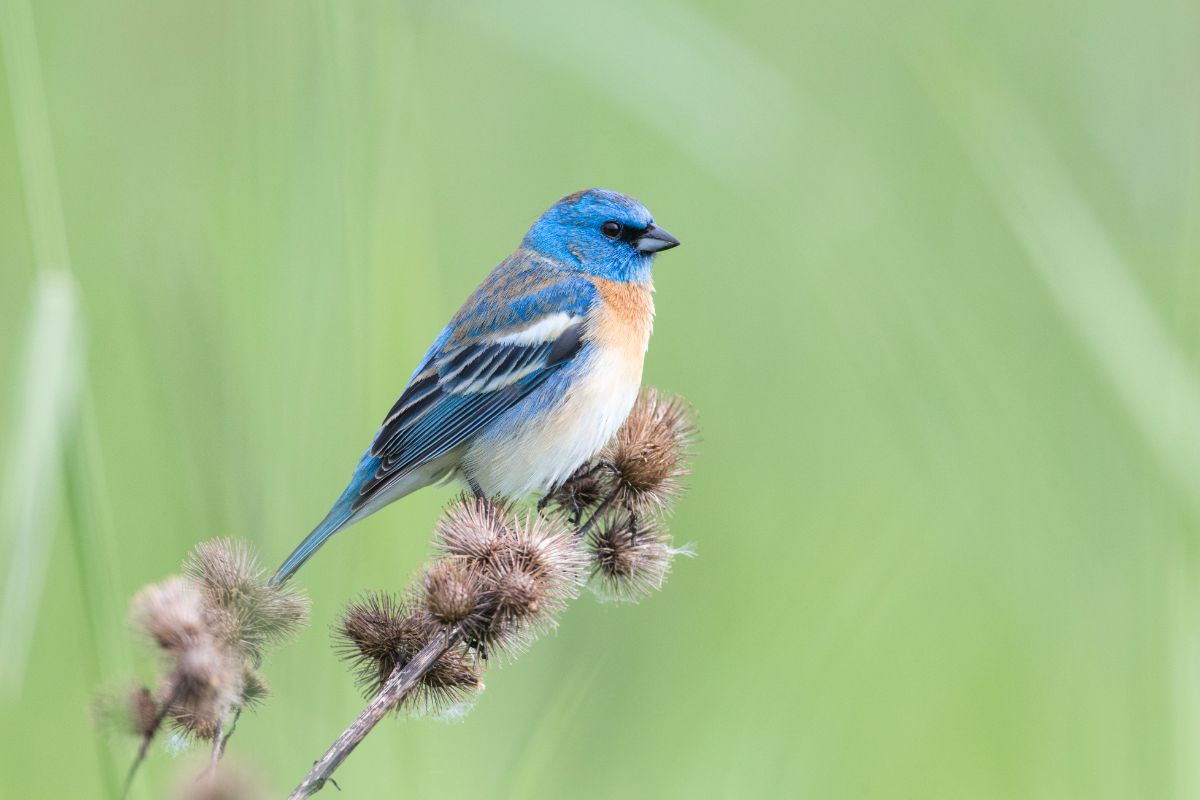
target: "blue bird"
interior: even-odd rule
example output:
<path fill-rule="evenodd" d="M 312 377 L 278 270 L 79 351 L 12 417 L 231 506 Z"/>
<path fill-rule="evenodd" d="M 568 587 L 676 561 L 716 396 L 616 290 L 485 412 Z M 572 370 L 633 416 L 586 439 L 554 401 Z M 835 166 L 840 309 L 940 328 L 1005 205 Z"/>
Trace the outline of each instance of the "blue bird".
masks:
<path fill-rule="evenodd" d="M 534 222 L 518 249 L 490 273 L 435 339 L 360 460 L 349 483 L 327 515 L 280 567 L 271 583 L 285 582 L 336 532 L 420 488 L 455 477 L 464 481 L 477 496 L 520 497 L 555 487 L 600 451 L 626 418 L 636 398 L 653 321 L 651 267 L 656 253 L 679 245 L 679 240 L 658 226 L 642 203 L 611 190 L 591 189 L 563 197 Z"/>

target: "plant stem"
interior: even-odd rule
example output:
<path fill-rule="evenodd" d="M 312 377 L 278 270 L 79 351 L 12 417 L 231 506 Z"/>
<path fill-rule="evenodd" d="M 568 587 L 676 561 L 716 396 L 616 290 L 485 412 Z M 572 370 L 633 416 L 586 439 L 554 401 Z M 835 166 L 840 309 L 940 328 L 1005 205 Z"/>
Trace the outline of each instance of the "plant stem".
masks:
<path fill-rule="evenodd" d="M 227 727 L 224 724 L 213 741 L 209 764 L 201 774 L 201 778 L 215 774 L 218 764 L 224 753 L 229 739 L 235 731 L 242 709 L 238 708 L 235 712 Z"/>
<path fill-rule="evenodd" d="M 440 630 L 418 654 L 402 666 L 396 668 L 367 707 L 334 743 L 320 760 L 315 763 L 309 773 L 289 796 L 288 800 L 300 800 L 311 796 L 321 789 L 333 773 L 377 723 L 409 695 L 443 654 L 462 640 L 463 634 L 458 625 Z"/>
<path fill-rule="evenodd" d="M 139 768 L 146 758 L 153 740 L 163 723 L 169 710 L 178 697 L 179 689 L 177 688 L 162 703 L 156 715 L 150 728 L 144 735 L 135 758 L 128 771 L 121 795 L 122 799 L 127 798 Z"/>

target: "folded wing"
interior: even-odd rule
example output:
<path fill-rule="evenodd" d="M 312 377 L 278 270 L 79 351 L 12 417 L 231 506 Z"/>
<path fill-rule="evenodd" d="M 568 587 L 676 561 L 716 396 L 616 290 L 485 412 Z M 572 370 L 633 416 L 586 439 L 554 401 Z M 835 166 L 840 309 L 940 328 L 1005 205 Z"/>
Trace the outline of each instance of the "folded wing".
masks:
<path fill-rule="evenodd" d="M 576 357 L 583 343 L 585 316 L 562 311 L 544 315 L 522 326 L 479 338 L 436 354 L 414 378 L 388 414 L 372 446 L 371 455 L 381 460 L 373 476 L 361 484 L 353 506 L 356 510 L 391 483 L 414 469 L 452 451 L 543 384 L 548 378 Z"/>

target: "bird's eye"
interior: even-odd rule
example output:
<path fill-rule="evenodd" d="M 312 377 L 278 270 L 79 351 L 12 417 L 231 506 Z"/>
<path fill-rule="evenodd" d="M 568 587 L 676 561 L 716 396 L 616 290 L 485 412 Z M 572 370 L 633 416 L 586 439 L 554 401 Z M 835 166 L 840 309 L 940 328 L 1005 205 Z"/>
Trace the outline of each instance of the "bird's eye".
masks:
<path fill-rule="evenodd" d="M 601 227 L 601 232 L 607 237 L 611 239 L 615 239 L 619 237 L 623 231 L 623 227 L 620 223 L 611 220 L 605 222 Z"/>

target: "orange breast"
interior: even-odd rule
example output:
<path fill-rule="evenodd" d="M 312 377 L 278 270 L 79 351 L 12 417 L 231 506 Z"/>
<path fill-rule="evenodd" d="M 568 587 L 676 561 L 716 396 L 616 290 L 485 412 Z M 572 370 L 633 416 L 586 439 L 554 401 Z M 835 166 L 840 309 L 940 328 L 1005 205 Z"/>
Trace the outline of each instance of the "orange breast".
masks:
<path fill-rule="evenodd" d="M 651 286 L 610 281 L 592 278 L 603 301 L 593 317 L 592 338 L 599 344 L 624 351 L 627 356 L 640 361 L 645 352 L 653 325 L 654 309 Z"/>

